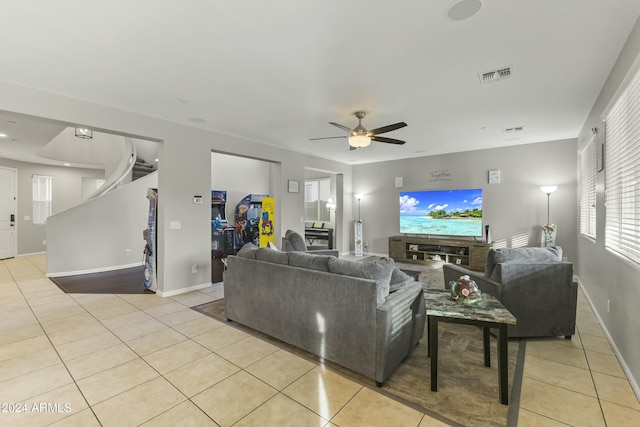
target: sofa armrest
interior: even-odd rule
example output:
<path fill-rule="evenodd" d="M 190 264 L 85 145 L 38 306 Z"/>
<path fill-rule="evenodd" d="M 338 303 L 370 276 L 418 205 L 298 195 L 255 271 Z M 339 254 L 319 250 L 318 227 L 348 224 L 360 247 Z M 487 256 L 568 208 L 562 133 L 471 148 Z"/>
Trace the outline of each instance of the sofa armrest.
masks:
<path fill-rule="evenodd" d="M 383 383 L 422 338 L 426 319 L 426 313 L 423 292 L 422 283 L 417 282 L 407 284 L 389 295 L 383 304 L 377 308 L 376 315 L 376 379 L 377 383 Z"/>
<path fill-rule="evenodd" d="M 499 300 L 502 300 L 502 287 L 501 283 L 490 279 L 480 272 L 470 270 L 454 264 L 443 264 L 444 284 L 446 289 L 450 289 L 449 285 L 450 281 L 457 281 L 461 276 L 466 275 L 470 276 L 471 279 L 475 281 L 481 291 L 481 292 L 491 294 Z"/>

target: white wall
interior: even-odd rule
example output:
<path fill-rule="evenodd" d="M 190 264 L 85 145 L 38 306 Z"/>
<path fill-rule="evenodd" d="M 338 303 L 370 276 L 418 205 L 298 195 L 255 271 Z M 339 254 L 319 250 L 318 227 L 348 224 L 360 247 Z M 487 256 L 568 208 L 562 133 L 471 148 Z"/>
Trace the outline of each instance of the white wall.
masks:
<path fill-rule="evenodd" d="M 305 166 L 317 169 L 334 171 L 343 175 L 345 187 L 351 184 L 351 166 L 310 156 L 294 153 L 269 146 L 180 124 L 173 123 L 126 111 L 80 101 L 15 85 L 0 82 L 0 110 L 4 110 L 69 123 L 82 123 L 91 129 L 123 134 L 133 138 L 147 139 L 164 142 L 159 146 L 159 161 L 158 186 L 161 192 L 158 209 L 159 227 L 158 270 L 159 295 L 170 295 L 209 283 L 211 279 L 210 236 L 210 207 L 205 204 L 197 205 L 193 203 L 193 196 L 208 194 L 211 189 L 211 152 L 214 151 L 261 159 L 271 162 L 270 185 L 272 195 L 276 201 L 276 224 L 282 224 L 282 229 L 293 229 L 303 233 L 303 193 L 286 193 L 286 183 L 288 179 L 303 181 Z M 337 242 L 337 250 L 348 250 L 348 239 Z M 181 221 L 183 227 L 178 230 L 168 228 L 171 221 Z M 352 201 L 344 199 L 344 211 L 351 212 Z M 197 274 L 191 273 L 191 266 L 194 262 L 199 266 Z"/>
<path fill-rule="evenodd" d="M 640 300 L 640 266 L 627 261 L 606 249 L 604 243 L 605 194 L 604 179 L 605 171 L 597 173 L 596 182 L 596 241 L 577 234 L 579 264 L 578 275 L 598 316 L 604 324 L 606 332 L 613 341 L 614 349 L 624 362 L 624 367 L 636 394 L 640 397 L 640 360 L 637 356 L 640 352 L 640 341 L 638 331 L 640 327 L 640 311 L 638 307 Z M 611 101 L 626 75 L 638 70 L 640 53 L 640 22 L 638 20 L 580 133 L 578 140 L 580 148 L 588 142 L 592 135 L 591 129 L 595 127 L 598 131 L 598 140 L 603 142 L 604 126 L 601 116 L 606 107 Z M 610 311 L 607 310 L 607 301 L 610 301 Z"/>
<path fill-rule="evenodd" d="M 83 178 L 95 179 L 104 179 L 104 171 L 96 169 L 82 169 L 38 164 L 23 162 L 0 158 L 0 166 L 17 169 L 17 176 L 18 198 L 16 218 L 17 246 L 17 255 L 43 252 L 47 250 L 47 245 L 42 242 L 46 240 L 46 225 L 32 224 L 32 176 L 36 174 L 52 176 L 52 214 L 68 209 L 81 203 Z M 25 220 L 26 215 L 29 219 Z"/>
<path fill-rule="evenodd" d="M 152 173 L 116 190 L 110 192 L 76 207 L 57 214 L 49 218 L 47 226 L 47 275 L 58 276 L 85 273 L 141 265 L 145 243 L 143 232 L 148 226 L 149 202 L 146 197 L 147 188 L 157 188 L 157 173 Z"/>
<path fill-rule="evenodd" d="M 353 179 L 353 193 L 362 193 L 361 208 L 365 241 L 369 243 L 368 252 L 379 253 L 388 253 L 388 237 L 399 234 L 399 191 L 432 189 L 483 188 L 483 222 L 491 226 L 492 237 L 497 246 L 510 247 L 540 245 L 540 225 L 547 223 L 547 196 L 539 189 L 541 185 L 558 185 L 558 190 L 552 194 L 550 202 L 551 222 L 558 226 L 556 244 L 562 246 L 565 255 L 573 262 L 577 262 L 576 237 L 576 140 L 563 140 L 503 148 L 482 150 L 354 166 Z M 488 185 L 488 170 L 501 170 L 501 183 Z M 395 189 L 395 177 L 403 177 L 403 188 Z"/>

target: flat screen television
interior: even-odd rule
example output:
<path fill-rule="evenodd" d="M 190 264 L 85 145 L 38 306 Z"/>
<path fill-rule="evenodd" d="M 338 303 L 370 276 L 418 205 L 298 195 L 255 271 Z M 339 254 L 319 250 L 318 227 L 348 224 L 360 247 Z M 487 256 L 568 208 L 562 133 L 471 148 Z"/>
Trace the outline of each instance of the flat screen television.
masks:
<path fill-rule="evenodd" d="M 400 192 L 399 197 L 400 221 L 400 234 L 416 234 L 471 237 L 480 237 L 484 236 L 482 213 L 482 189 L 454 189 L 452 190 L 432 190 Z"/>

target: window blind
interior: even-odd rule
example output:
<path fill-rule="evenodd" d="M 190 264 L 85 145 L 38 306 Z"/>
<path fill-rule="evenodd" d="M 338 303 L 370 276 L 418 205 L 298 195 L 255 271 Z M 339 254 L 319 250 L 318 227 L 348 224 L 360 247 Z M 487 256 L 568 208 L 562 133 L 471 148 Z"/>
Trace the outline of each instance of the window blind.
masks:
<path fill-rule="evenodd" d="M 580 233 L 585 236 L 596 239 L 596 142 L 594 136 L 579 153 L 579 210 L 579 215 Z"/>
<path fill-rule="evenodd" d="M 605 185 L 606 216 L 605 221 L 605 247 L 635 262 L 640 264 L 640 125 L 640 73 L 636 73 L 606 116 Z"/>

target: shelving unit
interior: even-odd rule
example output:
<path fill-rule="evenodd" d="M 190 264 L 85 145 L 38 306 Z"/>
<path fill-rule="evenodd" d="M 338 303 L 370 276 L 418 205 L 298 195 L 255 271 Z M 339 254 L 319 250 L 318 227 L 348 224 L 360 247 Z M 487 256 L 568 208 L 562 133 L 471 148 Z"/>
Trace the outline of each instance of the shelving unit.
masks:
<path fill-rule="evenodd" d="M 421 237 L 399 236 L 389 237 L 389 256 L 396 261 L 421 264 L 444 263 L 451 263 L 461 265 L 467 268 L 478 271 L 483 271 L 485 267 L 486 259 L 488 253 L 491 248 L 491 244 L 469 240 Z"/>

